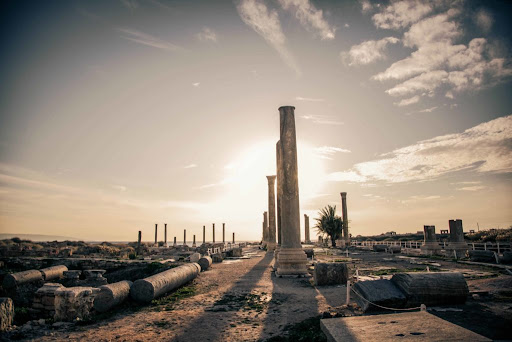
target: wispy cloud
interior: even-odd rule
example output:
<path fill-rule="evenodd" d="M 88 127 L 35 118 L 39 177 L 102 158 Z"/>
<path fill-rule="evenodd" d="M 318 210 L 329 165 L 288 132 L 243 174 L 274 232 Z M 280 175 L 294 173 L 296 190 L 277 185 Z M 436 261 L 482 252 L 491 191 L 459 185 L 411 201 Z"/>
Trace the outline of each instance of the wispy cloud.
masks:
<path fill-rule="evenodd" d="M 439 199 L 442 197 L 438 195 L 422 196 L 424 195 L 413 195 L 415 196 L 410 196 L 408 199 L 400 201 L 401 203 L 405 204 L 409 203 L 413 203 L 421 201 L 429 201 Z"/>
<path fill-rule="evenodd" d="M 325 100 L 321 98 L 312 98 L 297 96 L 295 99 L 299 101 L 316 102 L 324 102 Z"/>
<path fill-rule="evenodd" d="M 121 37 L 128 40 L 144 45 L 152 47 L 169 51 L 185 51 L 185 49 L 179 46 L 166 41 L 148 34 L 135 30 L 127 28 L 117 28 L 117 32 L 118 31 L 122 33 Z"/>
<path fill-rule="evenodd" d="M 396 102 L 394 104 L 400 107 L 406 106 L 417 103 L 418 103 L 420 99 L 421 98 L 417 95 L 414 96 L 410 98 L 400 100 L 402 101 Z"/>
<path fill-rule="evenodd" d="M 429 113 L 437 109 L 439 107 L 435 106 L 433 107 L 424 109 L 419 111 L 419 113 Z"/>
<path fill-rule="evenodd" d="M 241 0 L 237 6 L 238 13 L 245 24 L 252 28 L 257 33 L 265 39 L 278 53 L 287 66 L 293 70 L 297 76 L 301 76 L 301 72 L 293 56 L 286 46 L 286 38 L 282 30 L 277 11 L 268 9 L 264 2 L 256 0 Z"/>
<path fill-rule="evenodd" d="M 201 41 L 206 42 L 210 41 L 211 42 L 217 42 L 218 38 L 217 34 L 210 28 L 208 27 L 204 27 L 201 32 L 200 32 L 196 34 L 196 38 Z"/>
<path fill-rule="evenodd" d="M 386 54 L 385 53 L 389 44 L 397 44 L 400 40 L 394 37 L 387 37 L 380 40 L 371 40 L 363 42 L 360 44 L 352 46 L 348 52 L 342 52 L 341 55 L 342 61 L 346 64 L 350 66 L 361 65 L 367 65 L 386 58 Z"/>
<path fill-rule="evenodd" d="M 136 0 L 120 0 L 121 4 L 131 11 L 133 11 L 139 7 L 138 1 Z"/>
<path fill-rule="evenodd" d="M 119 192 L 123 192 L 127 191 L 127 187 L 122 185 L 112 185 L 111 187 L 116 190 L 121 191 Z"/>
<path fill-rule="evenodd" d="M 481 173 L 490 172 L 512 172 L 512 146 L 510 142 L 512 138 L 512 114 L 483 123 L 459 133 L 440 136 L 398 149 L 383 155 L 381 159 L 357 164 L 350 170 L 329 174 L 329 180 L 338 181 L 366 182 L 379 181 L 390 183 L 431 180 L 446 174 L 463 170 L 468 170 Z"/>
<path fill-rule="evenodd" d="M 476 191 L 481 190 L 486 188 L 486 186 L 467 186 L 469 187 L 465 187 L 457 188 L 457 190 L 462 191 Z"/>
<path fill-rule="evenodd" d="M 312 30 L 317 32 L 321 39 L 334 39 L 336 29 L 328 24 L 323 15 L 323 11 L 318 9 L 308 0 L 279 0 L 279 2 L 284 9 L 293 12 L 303 27 L 304 27 L 308 30 Z"/>
<path fill-rule="evenodd" d="M 321 146 L 323 147 L 318 147 L 314 149 L 317 154 L 325 159 L 327 159 L 331 160 L 333 155 L 337 153 L 351 153 L 351 151 L 350 150 L 332 146 Z"/>
<path fill-rule="evenodd" d="M 318 124 L 333 125 L 343 125 L 344 123 L 340 121 L 334 120 L 333 119 L 333 118 L 329 116 L 317 115 L 304 115 L 300 117 L 306 120 L 310 120 L 314 123 Z"/>
<path fill-rule="evenodd" d="M 196 82 L 191 84 L 195 87 L 199 87 L 200 86 L 200 82 Z"/>
<path fill-rule="evenodd" d="M 420 0 L 406 0 L 402 1 L 393 1 L 380 12 L 373 15 L 372 19 L 376 27 L 384 29 L 397 29 L 408 26 L 412 23 L 416 22 L 423 17 L 431 12 L 433 8 L 430 4 Z M 363 11 L 365 7 L 370 10 L 371 6 L 368 2 L 363 2 Z"/>
<path fill-rule="evenodd" d="M 480 9 L 475 15 L 475 20 L 477 24 L 484 33 L 488 33 L 490 30 L 493 24 L 494 20 L 492 16 L 489 12 L 484 9 Z"/>
<path fill-rule="evenodd" d="M 182 168 L 188 169 L 193 168 L 199 167 L 198 166 L 198 165 L 193 163 L 188 165 L 187 165 Z"/>

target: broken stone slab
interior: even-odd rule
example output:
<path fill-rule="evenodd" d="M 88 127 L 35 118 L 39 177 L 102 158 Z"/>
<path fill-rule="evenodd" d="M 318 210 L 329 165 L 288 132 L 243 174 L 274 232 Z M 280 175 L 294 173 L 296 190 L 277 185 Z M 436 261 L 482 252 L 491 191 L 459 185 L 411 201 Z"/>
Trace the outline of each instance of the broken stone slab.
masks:
<path fill-rule="evenodd" d="M 84 270 L 84 274 L 86 278 L 99 278 L 103 277 L 103 274 L 106 273 L 106 270 L 100 269 L 92 269 L 88 270 Z"/>
<path fill-rule="evenodd" d="M 136 280 L 131 287 L 130 294 L 131 298 L 139 302 L 146 303 L 167 293 L 183 285 L 196 278 L 201 270 L 201 266 L 196 263 L 190 263 L 159 273 L 147 278 Z"/>
<path fill-rule="evenodd" d="M 1 299 L 0 297 L 0 331 L 5 331 L 12 325 L 14 316 L 14 306 L 13 302 L 10 298 L 6 297 L 2 297 Z"/>
<path fill-rule="evenodd" d="M 481 262 L 496 263 L 496 259 L 493 252 L 489 250 L 469 250 L 468 253 L 471 261 L 477 262 Z"/>
<path fill-rule="evenodd" d="M 57 265 L 59 266 L 54 266 L 46 268 L 41 269 L 40 271 L 42 274 L 45 281 L 53 280 L 55 279 L 59 279 L 63 277 L 64 272 L 68 271 L 67 267 L 63 265 Z"/>
<path fill-rule="evenodd" d="M 195 263 L 196 263 L 200 260 L 201 256 L 201 254 L 199 253 L 192 253 L 189 257 L 189 261 Z"/>
<path fill-rule="evenodd" d="M 478 334 L 449 322 L 426 312 L 410 312 L 405 313 L 378 315 L 372 315 L 322 319 L 320 325 L 329 342 L 357 342 L 361 341 L 370 342 L 418 341 L 427 341 L 446 342 L 459 341 L 490 342 L 491 340 Z"/>
<path fill-rule="evenodd" d="M 397 245 L 391 245 L 387 247 L 387 251 L 393 254 L 396 254 L 401 253 L 401 246 Z"/>
<path fill-rule="evenodd" d="M 219 263 L 223 261 L 223 258 L 221 253 L 216 253 L 211 255 L 211 258 L 214 263 Z"/>
<path fill-rule="evenodd" d="M 329 285 L 333 285 L 346 284 L 348 279 L 348 269 L 347 264 L 343 263 L 333 262 L 335 263 L 317 263 L 315 266 L 313 275 L 316 286 Z"/>
<path fill-rule="evenodd" d="M 42 273 L 38 270 L 30 270 L 26 271 L 20 272 L 6 275 L 3 281 L 3 287 L 6 289 L 14 288 L 14 287 L 28 283 L 35 282 L 42 282 L 43 278 Z"/>
<path fill-rule="evenodd" d="M 427 306 L 449 305 L 456 304 L 464 304 L 469 294 L 469 289 L 462 273 L 454 272 L 415 272 L 413 273 L 399 273 L 392 276 L 391 281 L 404 293 L 407 298 L 407 302 L 406 306 L 411 307 L 419 306 L 424 303 Z"/>
<path fill-rule="evenodd" d="M 402 308 L 405 306 L 407 299 L 405 295 L 389 280 L 381 279 L 383 280 L 373 280 L 356 282 L 353 287 L 353 291 L 356 292 L 353 297 L 364 312 L 371 311 L 378 311 L 383 309 L 377 306 L 371 304 L 371 303 L 390 308 Z"/>
<path fill-rule="evenodd" d="M 213 262 L 211 257 L 209 256 L 203 256 L 198 262 L 198 263 L 200 266 L 202 271 L 206 271 L 212 264 Z"/>
<path fill-rule="evenodd" d="M 105 312 L 118 305 L 122 303 L 130 294 L 130 289 L 133 283 L 130 281 L 125 280 L 111 284 L 105 285 L 99 287 L 100 291 L 94 298 L 94 307 L 97 311 L 101 312 Z"/>
<path fill-rule="evenodd" d="M 86 319 L 90 316 L 93 306 L 94 296 L 100 290 L 90 287 L 72 287 L 68 288 L 62 288 L 55 291 L 55 312 L 54 321 L 73 321 L 79 319 L 81 320 Z"/>
<path fill-rule="evenodd" d="M 82 272 L 81 270 L 70 270 L 63 272 L 64 277 L 67 279 L 79 279 L 80 276 Z"/>

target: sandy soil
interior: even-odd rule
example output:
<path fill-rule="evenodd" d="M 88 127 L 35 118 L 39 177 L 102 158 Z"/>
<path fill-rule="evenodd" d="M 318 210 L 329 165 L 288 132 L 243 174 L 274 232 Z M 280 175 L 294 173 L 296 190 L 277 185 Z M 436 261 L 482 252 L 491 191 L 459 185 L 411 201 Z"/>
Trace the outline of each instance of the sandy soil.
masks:
<path fill-rule="evenodd" d="M 229 260 L 216 264 L 193 281 L 196 292 L 194 296 L 182 299 L 170 307 L 166 305 L 147 307 L 135 312 L 122 311 L 109 318 L 93 324 L 69 327 L 65 330 L 48 330 L 35 338 L 39 341 L 83 340 L 98 341 L 148 341 L 152 340 L 175 341 L 262 341 L 274 336 L 282 335 L 287 325 L 301 322 L 305 319 L 329 312 L 345 315 L 362 314 L 353 306 L 345 307 L 346 286 L 314 287 L 310 278 L 276 278 L 271 269 L 273 254 L 253 248 L 243 251 L 253 256 L 249 259 Z M 439 266 L 429 265 L 434 269 L 459 269 L 474 274 L 475 279 L 467 278 L 470 291 L 481 291 L 458 311 L 430 311 L 436 315 L 491 338 L 501 338 L 512 322 L 510 311 L 512 304 L 509 300 L 494 300 L 494 295 L 505 289 L 512 289 L 512 276 L 502 275 L 498 271 L 484 267 L 458 264 L 450 261 L 429 260 Z M 353 274 L 356 268 L 360 269 L 359 275 L 370 275 L 377 270 L 388 269 L 398 269 L 402 270 L 424 268 L 424 259 L 412 259 L 378 253 L 354 251 L 347 260 L 344 255 L 330 255 L 333 250 L 317 254 L 317 260 L 337 260 L 344 259 L 349 263 Z"/>

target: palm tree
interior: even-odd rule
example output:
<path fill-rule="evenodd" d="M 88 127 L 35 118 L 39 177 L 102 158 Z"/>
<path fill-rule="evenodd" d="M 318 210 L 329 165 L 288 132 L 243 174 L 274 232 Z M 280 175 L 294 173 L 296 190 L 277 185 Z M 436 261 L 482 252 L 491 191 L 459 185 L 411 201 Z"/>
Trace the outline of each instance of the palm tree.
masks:
<path fill-rule="evenodd" d="M 319 218 L 316 218 L 317 223 L 315 227 L 318 231 L 330 237 L 333 247 L 336 247 L 336 243 L 335 240 L 341 237 L 343 222 L 341 217 L 336 215 L 336 206 L 329 205 L 319 211 Z"/>

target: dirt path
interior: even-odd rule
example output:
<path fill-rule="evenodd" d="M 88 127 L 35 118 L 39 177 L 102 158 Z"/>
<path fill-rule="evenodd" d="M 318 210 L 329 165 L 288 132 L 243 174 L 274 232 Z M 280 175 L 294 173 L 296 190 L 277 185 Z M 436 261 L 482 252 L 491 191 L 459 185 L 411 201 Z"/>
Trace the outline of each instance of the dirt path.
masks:
<path fill-rule="evenodd" d="M 71 331 L 55 331 L 52 336 L 45 336 L 37 339 L 43 341 L 67 340 L 112 341 L 146 341 L 153 340 L 198 342 L 203 341 L 254 341 L 263 340 L 279 334 L 287 324 L 300 322 L 327 310 L 331 307 L 340 305 L 345 302 L 344 291 L 339 287 L 326 287 L 319 291 L 315 289 L 307 278 L 277 278 L 271 274 L 272 253 L 265 253 L 255 249 L 250 251 L 255 253 L 251 259 L 227 261 L 213 265 L 212 269 L 202 273 L 193 283 L 197 294 L 176 303 L 171 311 L 153 311 L 146 309 L 131 314 L 119 314 L 105 321 L 90 325 L 75 328 Z"/>

